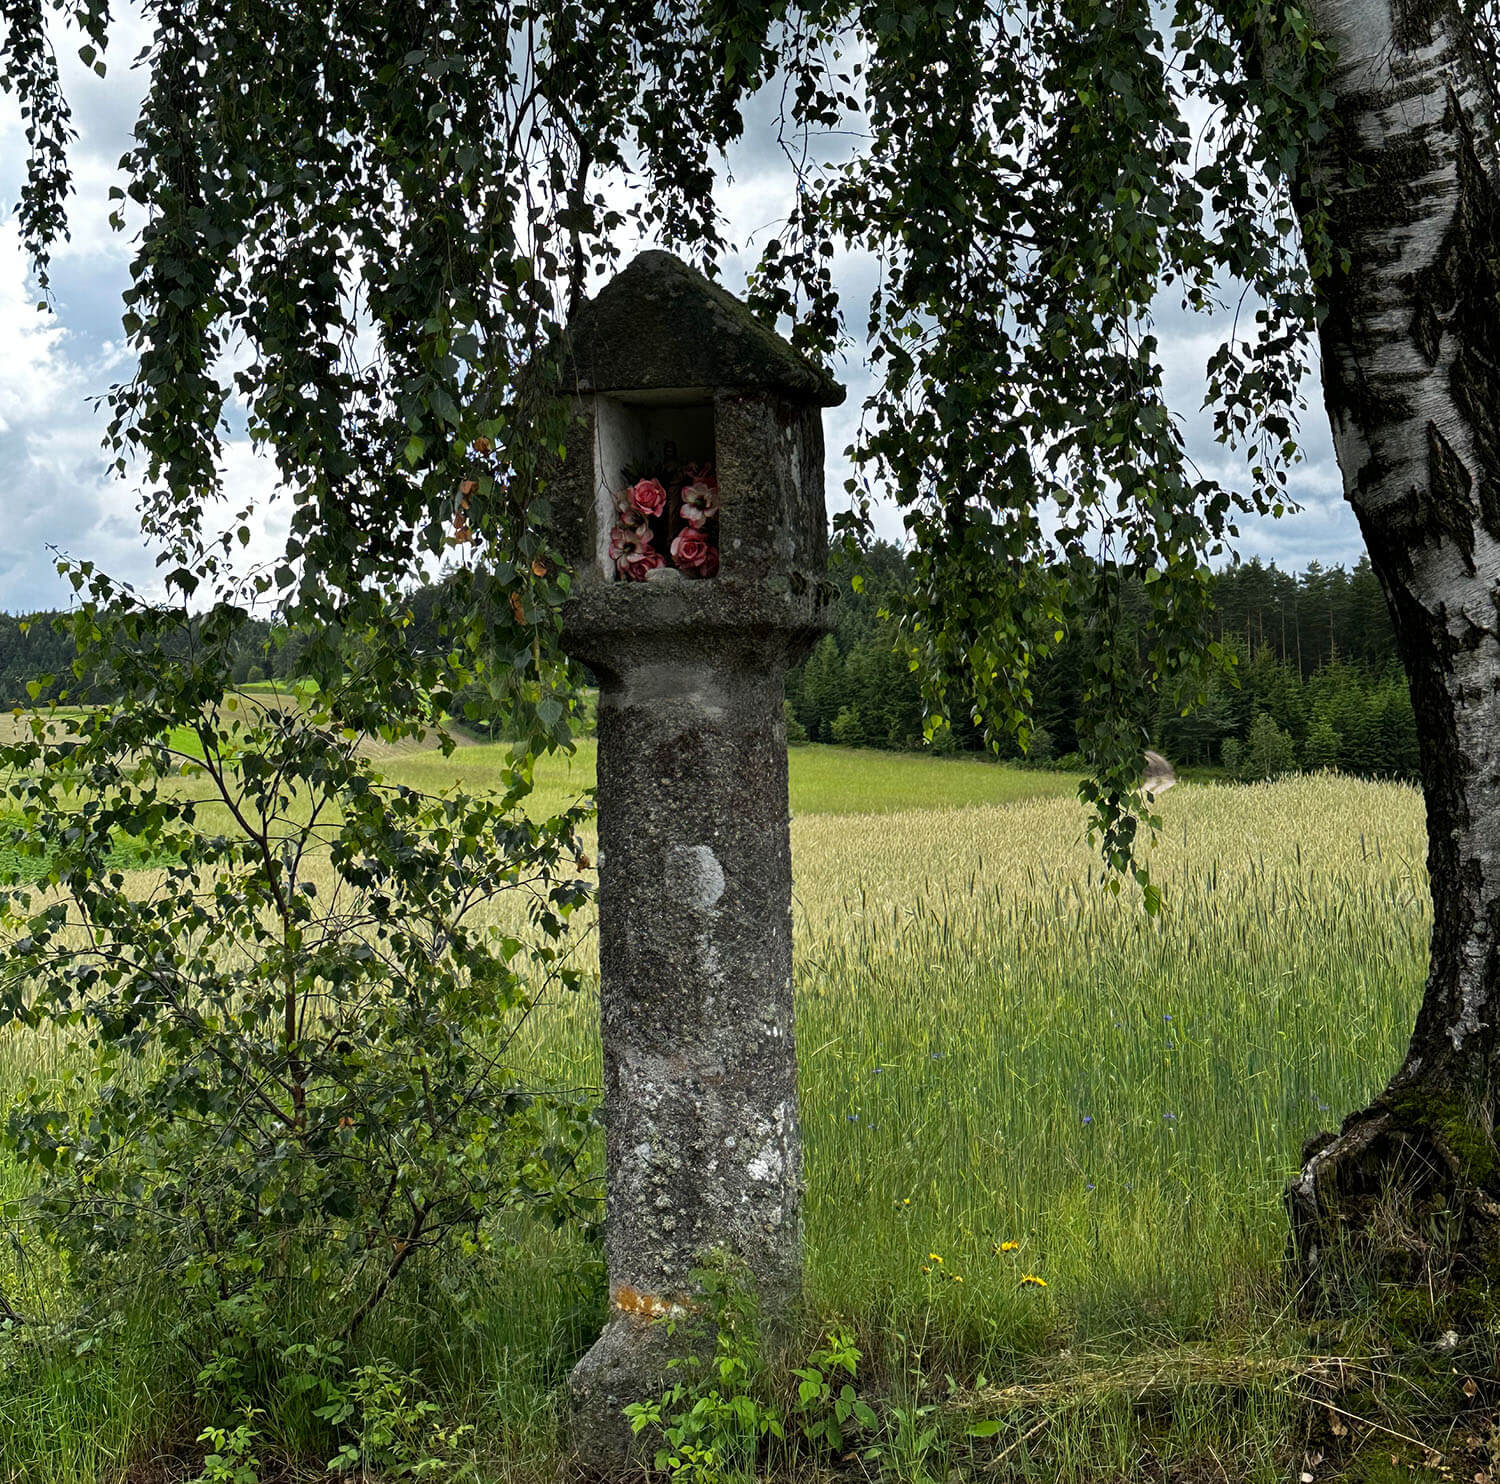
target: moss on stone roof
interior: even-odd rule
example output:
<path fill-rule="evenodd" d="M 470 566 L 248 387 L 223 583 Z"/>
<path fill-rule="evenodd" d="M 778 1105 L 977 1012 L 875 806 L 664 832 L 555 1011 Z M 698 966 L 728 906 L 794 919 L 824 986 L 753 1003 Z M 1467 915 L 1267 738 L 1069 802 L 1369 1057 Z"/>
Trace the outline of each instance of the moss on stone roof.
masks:
<path fill-rule="evenodd" d="M 844 401 L 845 389 L 752 313 L 748 306 L 693 268 L 665 251 L 642 252 L 592 299 L 579 306 L 565 332 L 564 381 L 581 392 L 641 391 L 721 387 L 778 392 L 792 399 L 830 407 Z"/>

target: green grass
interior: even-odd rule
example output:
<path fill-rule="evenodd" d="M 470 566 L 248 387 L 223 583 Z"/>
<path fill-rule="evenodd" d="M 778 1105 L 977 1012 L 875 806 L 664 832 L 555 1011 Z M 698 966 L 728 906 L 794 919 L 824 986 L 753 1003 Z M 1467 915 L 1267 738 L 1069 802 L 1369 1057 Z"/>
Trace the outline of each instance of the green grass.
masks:
<path fill-rule="evenodd" d="M 1074 775 L 1013 768 L 980 759 L 938 757 L 823 746 L 802 746 L 789 749 L 789 798 L 793 817 L 953 809 L 1042 797 L 1074 796 L 1078 780 Z M 458 780 L 471 789 L 494 786 L 511 750 L 505 743 L 462 747 L 446 760 L 436 751 L 413 753 L 380 764 L 390 779 L 433 790 Z M 583 738 L 574 754 L 543 758 L 536 767 L 536 788 L 527 807 L 538 818 L 571 804 L 595 785 L 596 742 Z"/>
<path fill-rule="evenodd" d="M 47 865 L 22 851 L 11 839 L 15 829 L 23 823 L 21 815 L 0 811 L 0 875 L 14 870 L 24 877 L 36 879 L 46 874 Z M 111 865 L 125 871 L 145 869 L 166 859 L 139 837 L 117 832 L 112 840 L 112 849 L 109 859 Z"/>
<path fill-rule="evenodd" d="M 1137 1475 L 1142 1460 L 1234 1478 L 1283 1478 L 1302 1422 L 1282 1380 L 1224 1382 L 1250 1362 L 1295 1356 L 1310 1342 L 1283 1284 L 1281 1189 L 1307 1133 L 1336 1123 L 1383 1082 L 1405 1044 L 1424 974 L 1429 920 L 1420 796 L 1408 788 L 1321 777 L 1250 787 L 1182 785 L 1162 800 L 1165 829 L 1151 861 L 1167 907 L 1148 918 L 1133 896 L 1100 893 L 1071 778 L 986 764 L 808 747 L 791 751 L 802 1121 L 806 1147 L 808 1299 L 814 1316 L 851 1322 L 882 1386 L 909 1390 L 914 1359 L 933 1385 L 1027 1385 L 1040 1400 L 985 1403 L 1017 1410 L 1005 1467 L 1020 1477 L 1103 1482 Z M 408 1271 L 401 1294 L 364 1343 L 422 1369 L 450 1414 L 475 1424 L 481 1478 L 527 1482 L 556 1478 L 560 1383 L 597 1317 L 598 1289 L 568 1238 L 523 1228 L 515 1245 Z M 82 1370 L 63 1356 L 0 1380 L 0 1481 L 103 1484 L 112 1464 L 180 1429 L 193 1366 L 141 1318 L 103 1339 Z M 536 1077 L 572 1086 L 599 1080 L 597 1004 L 587 995 L 549 1005 L 529 1026 L 526 1050 Z M 393 758 L 385 771 L 417 786 L 493 781 L 503 747 Z M 0 1094 L 55 1074 L 61 1050 L 0 1036 Z M 553 809 L 592 783 L 592 744 L 541 767 L 537 806 Z M 0 1292 L 35 1295 L 46 1278 L 22 1272 L 0 1242 Z M 0 1157 L 0 1199 L 16 1181 Z"/>

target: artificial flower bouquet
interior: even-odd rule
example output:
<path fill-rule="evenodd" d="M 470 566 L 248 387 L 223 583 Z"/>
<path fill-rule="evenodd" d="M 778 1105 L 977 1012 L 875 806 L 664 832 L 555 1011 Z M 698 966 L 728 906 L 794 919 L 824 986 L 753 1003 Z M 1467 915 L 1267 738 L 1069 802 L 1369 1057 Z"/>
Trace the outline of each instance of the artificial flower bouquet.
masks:
<path fill-rule="evenodd" d="M 687 465 L 663 478 L 633 470 L 624 470 L 625 488 L 614 494 L 615 518 L 609 541 L 609 556 L 620 579 L 645 582 L 655 571 L 670 569 L 689 579 L 713 578 L 719 570 L 719 488 L 712 465 Z"/>

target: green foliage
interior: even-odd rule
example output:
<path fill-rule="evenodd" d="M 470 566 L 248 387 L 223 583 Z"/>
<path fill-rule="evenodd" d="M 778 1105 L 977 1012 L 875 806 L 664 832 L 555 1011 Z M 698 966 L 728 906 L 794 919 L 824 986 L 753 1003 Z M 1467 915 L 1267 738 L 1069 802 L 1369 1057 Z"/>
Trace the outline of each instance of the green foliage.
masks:
<path fill-rule="evenodd" d="M 1255 561 L 1228 567 L 1213 576 L 1210 593 L 1222 627 L 1220 641 L 1233 672 L 1211 678 L 1197 705 L 1184 713 L 1180 698 L 1165 697 L 1135 717 L 1142 735 L 1178 765 L 1224 764 L 1237 771 L 1255 716 L 1267 713 L 1293 742 L 1293 758 L 1275 757 L 1276 769 L 1333 767 L 1362 776 L 1413 779 L 1418 775 L 1416 725 L 1379 584 L 1366 560 L 1349 572 L 1312 566 L 1299 577 Z M 789 708 L 811 736 L 852 746 L 927 750 L 920 728 L 922 703 L 919 677 L 899 653 L 887 610 L 897 606 L 909 574 L 907 561 L 896 548 L 877 542 L 865 550 L 835 552 L 830 575 L 841 592 L 836 627 L 787 678 Z M 1093 638 L 1086 633 L 1068 633 L 1036 667 L 1033 682 L 1035 724 L 1025 760 L 1045 764 L 1058 751 L 1080 768 L 1086 716 L 1081 672 Z M 1134 651 L 1144 669 L 1150 614 L 1141 584 L 1125 586 L 1115 643 Z M 986 745 L 979 727 L 953 725 L 937 741 L 948 750 L 981 752 Z M 1012 739 L 989 744 L 1004 757 L 1024 756 Z"/>
<path fill-rule="evenodd" d="M 796 1385 L 795 1398 L 783 1402 L 772 1397 L 774 1383 L 762 1356 L 763 1340 L 758 1301 L 744 1266 L 720 1252 L 693 1274 L 699 1292 L 698 1307 L 686 1318 L 663 1319 L 669 1334 L 682 1336 L 683 1351 L 667 1362 L 676 1379 L 660 1399 L 629 1404 L 623 1409 L 636 1436 L 650 1432 L 662 1440 L 653 1457 L 656 1471 L 697 1484 L 719 1484 L 724 1479 L 752 1477 L 770 1439 L 787 1444 L 787 1421 L 794 1418 L 802 1442 L 821 1458 L 842 1456 L 846 1447 L 863 1437 L 867 1460 L 881 1457 L 878 1415 L 855 1391 L 861 1353 L 848 1329 L 831 1329 L 788 1376 Z"/>
<path fill-rule="evenodd" d="M 623 1408 L 635 1435 L 652 1431 L 662 1440 L 653 1457 L 656 1470 L 692 1484 L 718 1484 L 726 1478 L 751 1477 L 765 1439 L 786 1437 L 780 1410 L 762 1399 L 765 1390 L 758 1302 L 741 1264 L 727 1254 L 717 1253 L 692 1273 L 700 1307 L 686 1318 L 664 1318 L 669 1334 L 681 1335 L 686 1350 L 667 1363 L 676 1378 L 659 1399 L 628 1404 Z"/>
<path fill-rule="evenodd" d="M 55 851 L 52 843 L 29 828 L 23 814 L 0 810 L 0 879 L 45 879 L 55 865 Z M 109 866 L 123 870 L 137 870 L 166 864 L 170 858 L 139 837 L 116 831 L 107 860 Z"/>
<path fill-rule="evenodd" d="M 1055 745 L 1051 732 L 1043 726 L 1038 726 L 1032 730 L 1026 755 L 1027 761 L 1038 764 L 1050 763 L 1055 757 Z"/>
<path fill-rule="evenodd" d="M 388 1361 L 356 1366 L 345 1384 L 326 1384 L 323 1403 L 315 1415 L 332 1425 L 352 1433 L 326 1465 L 331 1473 L 374 1471 L 383 1477 L 420 1479 L 446 1476 L 453 1451 L 471 1429 L 466 1426 L 450 1427 L 441 1422 L 436 1404 L 424 1394 L 419 1374 L 402 1372 Z"/>
<path fill-rule="evenodd" d="M 211 1426 L 199 1434 L 197 1441 L 208 1445 L 201 1473 L 189 1484 L 260 1484 L 260 1460 L 250 1452 L 260 1435 L 252 1424 L 258 1412 L 247 1408 L 245 1420 L 230 1428 Z"/>
<path fill-rule="evenodd" d="M 883 268 L 866 324 L 880 378 L 868 401 L 854 493 L 893 492 L 913 542 L 911 580 L 897 608 L 933 714 L 1025 740 L 1032 724 L 1036 665 L 1071 630 L 1092 636 L 1080 659 L 1080 746 L 1096 776 L 1085 788 L 1109 867 L 1130 866 L 1147 805 L 1139 794 L 1140 714 L 1160 692 L 1197 694 L 1227 660 L 1211 629 L 1207 560 L 1225 552 L 1237 510 L 1280 511 L 1314 309 L 1310 277 L 1290 238 L 1300 208 L 1306 252 L 1315 266 L 1327 260 L 1320 208 L 1297 169 L 1304 141 L 1327 129 L 1326 56 L 1300 11 L 1250 0 L 1227 5 L 1179 0 L 1170 19 L 1145 0 L 1028 5 L 1018 17 L 977 0 L 939 0 L 862 14 L 865 145 L 850 161 L 806 166 L 806 203 L 762 259 L 760 289 L 770 307 L 814 306 L 799 328 L 807 345 L 829 346 L 836 321 L 823 260 L 840 241 L 868 252 Z M 1222 347 L 1208 366 L 1220 437 L 1246 447 L 1250 487 L 1229 489 L 1190 466 L 1163 392 L 1163 368 L 1151 321 L 1156 298 L 1168 286 L 1190 312 L 1212 312 L 1237 281 L 1262 300 L 1254 332 Z M 799 81 L 800 119 L 827 127 L 841 105 L 826 60 L 847 17 L 836 8 L 784 60 Z M 1143 585 L 1150 637 L 1143 666 L 1118 625 L 1125 587 Z M 1211 120 L 1194 145 L 1193 112 Z M 1050 501 L 1057 517 L 1044 529 L 1040 510 Z"/>
<path fill-rule="evenodd" d="M 325 1466 L 329 1473 L 388 1478 L 436 1479 L 449 1476 L 454 1454 L 473 1428 L 444 1422 L 418 1371 L 403 1370 L 386 1358 L 353 1365 L 339 1341 L 283 1343 L 274 1358 L 281 1409 L 295 1411 L 299 1402 L 309 1409 L 334 1451 Z M 216 1349 L 197 1377 L 200 1402 L 211 1411 L 226 1405 L 244 1419 L 233 1428 L 211 1425 L 197 1439 L 209 1445 L 201 1476 L 192 1484 L 259 1484 L 259 1460 L 249 1454 L 252 1446 L 264 1442 L 264 1411 L 249 1401 L 247 1359 L 242 1334 Z"/>
<path fill-rule="evenodd" d="M 1310 772 L 1335 767 L 1341 750 L 1341 739 L 1327 716 L 1321 716 L 1312 721 L 1302 748 L 1302 762 Z"/>
<path fill-rule="evenodd" d="M 840 1328 L 826 1332 L 822 1344 L 811 1351 L 805 1365 L 792 1369 L 797 1385 L 796 1409 L 803 1437 L 817 1450 L 841 1455 L 853 1435 L 873 1433 L 879 1421 L 871 1407 L 857 1395 L 853 1383 L 857 1378 L 861 1353 L 848 1329 Z"/>
<path fill-rule="evenodd" d="M 838 712 L 829 729 L 831 740 L 836 744 L 844 746 L 854 746 L 862 743 L 866 735 L 865 726 L 857 707 L 844 707 Z"/>
<path fill-rule="evenodd" d="M 67 1036 L 77 1052 L 62 1079 L 24 1084 L 5 1115 L 3 1143 L 37 1181 L 21 1203 L 30 1229 L 60 1250 L 100 1311 L 121 1300 L 144 1270 L 172 1276 L 189 1328 L 203 1336 L 243 1331 L 247 1295 L 321 1283 L 329 1333 L 357 1331 L 411 1260 L 451 1240 L 484 1246 L 500 1211 L 527 1211 L 555 1223 L 592 1219 L 593 1189 L 577 1162 L 592 1121 L 582 1097 L 539 1093 L 512 1065 L 509 1043 L 535 1003 L 578 982 L 566 960 L 565 921 L 583 898 L 573 831 L 582 809 L 535 823 L 518 810 L 531 778 L 524 754 L 496 793 L 424 792 L 383 782 L 359 747 L 368 680 L 356 672 L 332 692 L 307 685 L 294 708 L 218 693 L 238 615 L 223 606 L 197 616 L 144 604 L 93 574 L 74 620 L 81 644 L 108 658 L 123 701 L 69 718 L 65 732 L 41 714 L 0 756 L 10 812 L 20 820 L 0 902 L 0 1027 Z M 118 856 L 124 838 L 159 865 L 150 881 L 126 874 Z M 192 625 L 193 646 L 167 643 Z"/>
<path fill-rule="evenodd" d="M 1293 742 L 1270 716 L 1263 712 L 1257 714 L 1252 722 L 1238 766 L 1238 775 L 1248 780 L 1269 780 L 1293 771 L 1295 766 Z"/>

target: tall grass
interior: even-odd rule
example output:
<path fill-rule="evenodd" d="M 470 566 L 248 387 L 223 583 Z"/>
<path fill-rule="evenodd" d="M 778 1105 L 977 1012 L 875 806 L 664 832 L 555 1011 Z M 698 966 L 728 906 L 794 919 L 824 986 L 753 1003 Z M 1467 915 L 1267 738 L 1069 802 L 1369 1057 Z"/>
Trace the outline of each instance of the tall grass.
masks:
<path fill-rule="evenodd" d="M 922 1348 L 925 1366 L 960 1382 L 1026 1380 L 1066 1364 L 1149 1352 L 1286 1353 L 1302 1343 L 1278 1270 L 1285 1235 L 1278 1197 L 1304 1137 L 1365 1100 L 1392 1068 L 1409 1031 L 1425 967 L 1429 909 L 1422 865 L 1422 800 L 1410 789 L 1321 776 L 1252 787 L 1181 785 L 1161 801 L 1166 828 L 1151 857 L 1167 906 L 1148 918 L 1135 894 L 1101 892 L 1076 802 L 1052 796 L 1070 781 L 982 765 L 799 748 L 792 753 L 802 1119 L 806 1143 L 808 1294 L 814 1310 L 852 1322 L 875 1363 Z M 418 1269 L 366 1342 L 423 1368 L 457 1414 L 481 1418 L 486 1478 L 550 1476 L 558 1385 L 598 1318 L 598 1272 L 570 1239 L 522 1228 L 488 1255 Z M 127 1426 L 45 1439 L 52 1403 L 0 1388 L 0 1448 L 38 1447 L 22 1477 L 42 1483 L 102 1478 L 98 1435 L 116 1462 L 173 1419 L 174 1390 L 191 1378 L 141 1320 L 58 1406 L 112 1406 Z M 1269 1389 L 1184 1410 L 1172 1448 L 1227 1447 L 1249 1473 L 1267 1472 L 1287 1409 Z M 545 1004 L 525 1028 L 521 1053 L 538 1081 L 598 1084 L 597 1004 L 588 993 Z M 1129 1461 L 1134 1433 L 1105 1405 L 1085 1415 L 1059 1411 L 1047 1469 L 1083 1479 Z M 499 749 L 467 748 L 448 761 L 420 753 L 392 762 L 389 772 L 421 787 L 497 765 Z M 50 1069 L 35 1059 L 59 1054 L 13 1035 L 0 1041 L 0 1094 Z M 542 807 L 586 784 L 588 751 L 542 776 Z M 0 1292 L 17 1272 L 0 1253 Z M 16 1180 L 0 1160 L 0 1194 Z"/>
<path fill-rule="evenodd" d="M 1039 1345 L 1239 1341 L 1263 1332 L 1285 1301 L 1276 1274 L 1285 1232 L 1278 1199 L 1305 1137 L 1365 1101 L 1390 1072 L 1408 1036 L 1425 968 L 1428 927 L 1420 796 L 1405 788 L 1321 776 L 1247 788 L 1181 786 L 1162 801 L 1166 827 L 1151 860 L 1167 906 L 1153 919 L 1133 894 L 1101 891 L 1075 804 L 1047 799 L 961 811 L 796 819 L 798 1019 L 810 1288 L 829 1311 L 910 1317 L 937 1307 L 947 1343 L 992 1367 Z M 593 1005 L 573 1001 L 534 1026 L 536 1064 L 558 1078 L 598 1078 Z"/>

